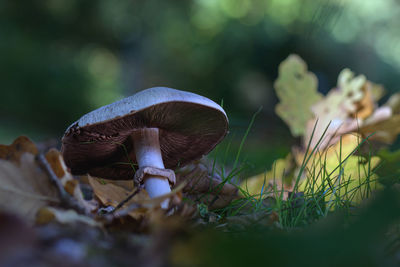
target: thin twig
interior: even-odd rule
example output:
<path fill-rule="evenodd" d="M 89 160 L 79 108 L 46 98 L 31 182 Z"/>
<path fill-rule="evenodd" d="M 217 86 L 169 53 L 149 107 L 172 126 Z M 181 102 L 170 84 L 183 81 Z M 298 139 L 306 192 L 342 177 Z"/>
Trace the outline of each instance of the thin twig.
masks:
<path fill-rule="evenodd" d="M 48 175 L 48 176 L 53 183 L 56 187 L 60 197 L 62 207 L 63 206 L 69 208 L 71 208 L 82 214 L 89 215 L 88 211 L 83 207 L 69 194 L 65 190 L 63 185 L 55 173 L 42 152 L 37 157 L 39 163 L 44 169 Z"/>
<path fill-rule="evenodd" d="M 142 190 L 142 187 L 141 186 L 139 187 L 131 194 L 125 199 L 118 204 L 110 213 L 113 213 L 119 209 L 129 201 Z"/>

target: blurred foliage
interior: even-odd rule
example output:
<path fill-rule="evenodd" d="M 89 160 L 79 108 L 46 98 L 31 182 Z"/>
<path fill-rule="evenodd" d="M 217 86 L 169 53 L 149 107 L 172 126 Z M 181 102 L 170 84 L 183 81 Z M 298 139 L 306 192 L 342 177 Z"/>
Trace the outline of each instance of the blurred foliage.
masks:
<path fill-rule="evenodd" d="M 398 266 L 399 230 L 398 221 L 400 217 L 399 208 L 399 195 L 397 190 L 386 190 L 365 207 L 357 211 L 357 216 L 348 216 L 338 213 L 305 228 L 299 228 L 289 231 L 281 229 L 273 229 L 255 224 L 248 230 L 237 231 L 233 234 L 224 233 L 220 231 L 204 231 L 184 240 L 173 247 L 171 258 L 174 266 L 305 266 Z"/>
<path fill-rule="evenodd" d="M 246 121 L 259 106 L 264 105 L 263 113 L 258 120 L 269 123 L 256 123 L 256 135 L 272 142 L 289 136 L 283 122 L 272 113 L 276 98 L 272 89 L 272 81 L 277 77 L 277 65 L 292 52 L 302 56 L 319 79 L 319 91 L 326 93 L 334 83 L 339 72 L 344 66 L 365 74 L 391 91 L 398 89 L 397 80 L 400 64 L 400 51 L 398 30 L 400 25 L 399 8 L 394 0 L 349 1 L 333 0 L 326 1 L 266 0 L 232 0 L 160 1 L 152 0 L 144 1 L 124 0 L 116 1 L 96 0 L 90 1 L 36 0 L 27 2 L 4 0 L 0 2 L 0 83 L 2 90 L 0 101 L 0 143 L 9 142 L 17 135 L 26 134 L 42 140 L 47 137 L 60 137 L 67 126 L 88 111 L 148 87 L 162 85 L 203 94 L 218 102 L 223 99 L 230 118 L 232 131 L 245 131 Z"/>

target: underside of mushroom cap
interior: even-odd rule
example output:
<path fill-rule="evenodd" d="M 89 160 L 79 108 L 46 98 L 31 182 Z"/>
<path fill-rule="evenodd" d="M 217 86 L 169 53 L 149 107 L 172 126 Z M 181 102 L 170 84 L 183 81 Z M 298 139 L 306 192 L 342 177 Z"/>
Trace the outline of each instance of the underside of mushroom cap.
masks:
<path fill-rule="evenodd" d="M 135 95 L 96 110 L 86 115 L 69 127 L 62 141 L 62 150 L 66 163 L 74 174 L 90 173 L 92 175 L 112 179 L 132 179 L 135 172 L 136 162 L 133 146 L 130 136 L 136 129 L 145 128 L 159 128 L 160 146 L 165 167 L 171 169 L 182 166 L 207 154 L 223 139 L 227 132 L 228 126 L 228 121 L 225 113 L 219 105 L 206 98 L 194 94 L 167 88 L 158 87 L 145 90 Z M 150 94 L 145 95 L 147 90 Z"/>

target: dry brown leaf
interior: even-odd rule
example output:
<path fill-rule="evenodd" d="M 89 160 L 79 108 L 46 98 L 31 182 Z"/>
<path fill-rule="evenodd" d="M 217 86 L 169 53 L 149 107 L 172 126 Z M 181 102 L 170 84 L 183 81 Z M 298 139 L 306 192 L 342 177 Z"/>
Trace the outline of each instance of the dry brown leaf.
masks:
<path fill-rule="evenodd" d="M 162 203 L 169 198 L 170 208 L 173 207 L 173 209 L 167 211 L 179 212 L 181 215 L 185 214 L 190 217 L 193 212 L 184 207 L 181 202 L 182 196 L 181 192 L 185 184 L 181 184 L 173 189 L 170 193 L 156 198 L 150 198 L 145 190 L 141 190 L 118 210 L 113 213 L 114 218 L 125 218 L 127 215 L 137 221 L 146 220 L 156 224 L 162 221 L 166 214 L 166 210 L 160 208 Z M 117 206 L 134 192 L 117 185 L 112 181 L 99 178 L 89 177 L 89 182 L 93 189 L 94 193 L 104 206 L 110 206 L 115 207 Z"/>
<path fill-rule="evenodd" d="M 89 202 L 84 200 L 83 195 L 78 180 L 76 180 L 68 170 L 66 165 L 61 154 L 58 150 L 54 149 L 50 149 L 45 155 L 46 160 L 50 165 L 55 174 L 60 181 L 64 188 L 66 192 L 75 198 L 78 202 L 80 206 L 84 207 L 85 210 L 89 212 L 95 209 L 95 206 Z"/>
<path fill-rule="evenodd" d="M 383 86 L 379 84 L 374 83 L 370 81 L 368 81 L 370 85 L 371 93 L 373 100 L 375 103 L 379 101 L 386 93 L 386 92 Z"/>
<path fill-rule="evenodd" d="M 340 140 L 340 136 L 358 129 L 362 123 L 362 121 L 372 115 L 376 105 L 374 101 L 376 97 L 376 85 L 370 82 L 362 75 L 354 77 L 354 73 L 345 68 L 339 75 L 338 80 L 338 87 L 330 91 L 324 99 L 315 104 L 312 108 L 314 119 L 307 121 L 307 129 L 303 141 L 303 148 L 305 148 L 310 144 L 311 149 L 316 146 L 321 137 L 323 138 L 317 149 L 323 150 L 327 147 L 336 143 Z M 316 124 L 314 135 L 312 133 Z M 325 136 L 323 134 L 326 129 Z M 311 136 L 312 139 L 310 143 Z"/>
<path fill-rule="evenodd" d="M 400 133 L 400 113 L 392 116 L 385 120 L 380 121 L 361 127 L 360 131 L 364 136 L 368 136 L 374 134 L 368 139 L 378 141 L 383 143 L 390 144 L 394 142 Z"/>
<path fill-rule="evenodd" d="M 356 102 L 356 107 L 357 107 L 356 111 L 353 115 L 353 117 L 360 119 L 364 119 L 370 116 L 373 112 L 375 108 L 375 103 L 372 94 L 372 85 L 367 81 L 362 88 L 362 90 L 364 94 L 363 98 L 357 103 Z"/>
<path fill-rule="evenodd" d="M 36 217 L 36 224 L 46 224 L 55 221 L 62 224 L 74 224 L 81 223 L 86 224 L 93 227 L 100 227 L 102 224 L 98 222 L 87 216 L 78 214 L 75 210 L 66 210 L 58 209 L 50 207 L 44 207 L 39 210 Z"/>
<path fill-rule="evenodd" d="M 390 107 L 394 115 L 400 113 L 400 93 L 396 93 L 391 96 L 390 97 L 387 102 L 386 102 L 384 106 L 389 107 Z"/>
<path fill-rule="evenodd" d="M 92 187 L 93 191 L 96 196 L 104 206 L 109 206 L 116 207 L 120 203 L 126 199 L 132 192 L 124 188 L 114 184 L 114 182 L 107 180 L 93 177 L 89 177 L 89 182 Z M 138 194 L 133 197 L 130 201 L 125 204 L 122 208 L 126 208 L 130 205 L 136 203 L 141 203 L 150 198 L 145 190 L 141 190 Z M 142 209 L 138 208 L 128 214 L 135 219 L 139 219 L 146 215 L 148 209 Z"/>
<path fill-rule="evenodd" d="M 385 120 L 389 119 L 393 114 L 393 112 L 391 108 L 387 106 L 383 106 L 376 109 L 373 114 L 362 122 L 362 126 L 372 125 Z"/>
<path fill-rule="evenodd" d="M 9 203 L 14 203 L 26 202 L 15 212 L 24 214 L 28 213 L 29 220 L 32 220 L 38 210 L 44 206 L 50 201 L 65 204 L 65 199 L 60 198 L 60 193 L 51 178 L 52 176 L 51 171 L 59 180 L 65 191 L 71 195 L 71 199 L 77 200 L 79 207 L 88 212 L 94 209 L 93 205 L 84 200 L 79 184 L 68 171 L 61 155 L 57 150 L 51 149 L 45 155 L 45 157 L 40 157 L 37 147 L 29 138 L 22 136 L 16 139 L 11 145 L 0 145 L 0 157 L 10 161 L 3 160 L 0 167 L 5 169 L 0 175 L 0 191 L 4 191 L 8 192 L 0 195 L 4 207 L 10 206 L 15 207 Z M 30 207 L 31 204 L 32 208 L 25 208 L 25 206 Z M 48 163 L 48 169 L 45 167 Z M 35 158 L 39 155 L 39 159 Z"/>
<path fill-rule="evenodd" d="M 37 165 L 34 154 L 24 153 L 18 156 L 20 164 L 18 166 L 16 163 L 4 160 L 0 160 L 0 209 L 9 211 L 20 215 L 28 221 L 33 222 L 37 211 L 41 208 L 50 204 L 56 204 L 60 202 L 59 195 L 55 187 L 47 176 L 47 174 Z"/>
<path fill-rule="evenodd" d="M 206 166 L 200 162 L 195 162 L 184 167 L 176 172 L 177 184 L 184 182 L 187 183 L 183 189 L 184 196 L 194 200 L 198 200 L 208 205 L 210 209 L 221 208 L 226 206 L 234 199 L 238 197 L 238 189 L 234 185 L 227 183 L 222 184 L 222 179 L 216 175 L 212 175 Z"/>
<path fill-rule="evenodd" d="M 0 144 L 0 159 L 9 160 L 14 162 L 19 163 L 22 154 L 26 153 L 30 153 L 34 155 L 38 155 L 38 150 L 34 143 L 27 137 L 25 136 L 21 136 L 14 140 L 14 142 L 10 145 L 4 145 Z"/>

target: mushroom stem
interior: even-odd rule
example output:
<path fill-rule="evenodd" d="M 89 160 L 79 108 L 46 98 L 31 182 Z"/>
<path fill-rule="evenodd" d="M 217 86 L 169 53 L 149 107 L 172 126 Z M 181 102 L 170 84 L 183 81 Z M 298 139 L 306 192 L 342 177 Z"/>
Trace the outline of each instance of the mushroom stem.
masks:
<path fill-rule="evenodd" d="M 132 138 L 134 143 L 134 147 L 137 163 L 138 161 L 139 168 L 146 167 L 154 167 L 158 168 L 163 169 L 165 168 L 163 163 L 162 156 L 160 148 L 159 135 L 159 128 L 143 128 L 137 130 L 132 134 Z M 168 179 L 164 177 L 158 176 L 147 176 L 144 180 L 144 185 L 146 190 L 151 198 L 153 198 L 167 194 L 171 191 Z M 169 201 L 165 200 L 160 206 L 164 209 L 168 207 Z"/>

